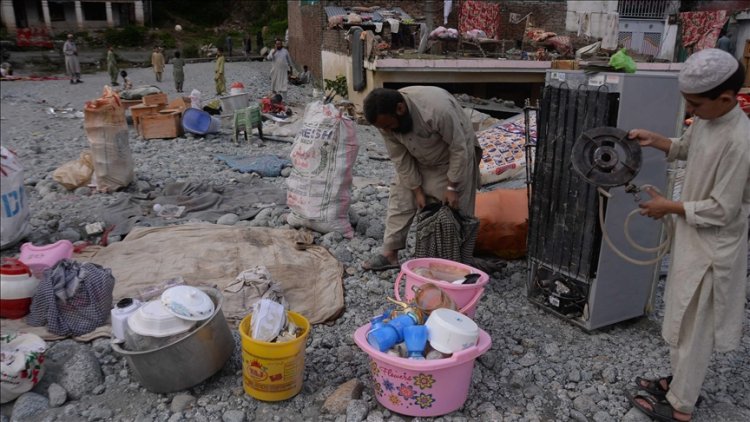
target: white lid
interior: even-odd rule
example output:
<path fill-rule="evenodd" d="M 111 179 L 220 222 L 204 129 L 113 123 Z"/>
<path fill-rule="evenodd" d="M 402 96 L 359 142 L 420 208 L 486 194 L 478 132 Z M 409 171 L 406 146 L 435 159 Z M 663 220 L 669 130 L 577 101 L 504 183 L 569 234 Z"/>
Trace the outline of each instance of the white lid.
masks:
<path fill-rule="evenodd" d="M 189 330 L 194 324 L 193 322 L 178 318 L 171 314 L 162 304 L 160 300 L 153 300 L 141 306 L 138 310 L 128 317 L 128 324 L 131 330 L 137 334 L 146 336 L 159 337 L 165 337 L 181 333 Z"/>
<path fill-rule="evenodd" d="M 195 287 L 186 285 L 178 285 L 165 290 L 161 296 L 161 302 L 167 310 L 173 315 L 179 318 L 194 321 L 204 320 L 212 316 L 214 311 L 215 306 L 210 296 L 201 290 Z"/>
<path fill-rule="evenodd" d="M 425 324 L 428 329 L 429 340 L 430 344 L 434 349 L 444 353 L 454 353 L 476 345 L 479 334 L 479 327 L 473 320 L 457 311 L 445 308 L 442 308 L 432 311 Z"/>

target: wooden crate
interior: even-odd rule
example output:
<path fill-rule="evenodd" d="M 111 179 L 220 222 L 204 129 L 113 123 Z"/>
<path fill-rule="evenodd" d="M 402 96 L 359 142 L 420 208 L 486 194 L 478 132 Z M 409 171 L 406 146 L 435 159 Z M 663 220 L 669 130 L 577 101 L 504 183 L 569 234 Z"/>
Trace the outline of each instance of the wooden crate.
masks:
<path fill-rule="evenodd" d="M 143 105 L 165 105 L 168 103 L 168 99 L 167 94 L 163 93 L 158 93 L 154 94 L 147 95 L 142 98 Z"/>
<path fill-rule="evenodd" d="M 126 110 L 133 106 L 140 105 L 142 104 L 142 100 L 125 100 L 121 99 L 123 106 Z"/>
<path fill-rule="evenodd" d="M 181 123 L 182 113 L 178 112 L 162 113 L 144 115 L 140 120 L 139 132 L 144 139 L 150 139 L 173 138 L 183 135 L 183 131 Z"/>
<path fill-rule="evenodd" d="M 577 60 L 554 60 L 553 59 L 551 69 L 569 70 L 575 70 L 579 69 Z"/>
<path fill-rule="evenodd" d="M 145 105 L 141 104 L 134 106 L 130 107 L 131 114 L 133 122 L 133 126 L 140 132 L 139 125 L 140 121 L 143 116 L 152 114 L 156 114 L 165 107 L 163 104 L 159 105 Z"/>

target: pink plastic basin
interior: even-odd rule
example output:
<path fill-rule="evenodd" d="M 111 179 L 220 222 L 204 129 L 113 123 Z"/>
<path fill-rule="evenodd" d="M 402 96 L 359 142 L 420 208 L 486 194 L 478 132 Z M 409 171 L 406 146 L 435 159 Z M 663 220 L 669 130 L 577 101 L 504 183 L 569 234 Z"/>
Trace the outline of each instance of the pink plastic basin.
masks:
<path fill-rule="evenodd" d="M 459 409 L 464 403 L 468 396 L 475 359 L 485 353 L 491 347 L 491 337 L 481 328 L 477 345 L 453 354 L 448 358 L 436 360 L 414 360 L 392 356 L 381 352 L 369 345 L 366 336 L 371 327 L 369 323 L 354 332 L 354 341 L 370 358 L 370 368 L 375 396 L 380 404 L 392 411 L 405 415 L 419 417 L 427 417 L 444 415 Z"/>
<path fill-rule="evenodd" d="M 418 287 L 426 283 L 432 283 L 437 285 L 452 298 L 461 313 L 473 318 L 479 301 L 484 291 L 484 287 L 489 281 L 489 277 L 485 272 L 467 265 L 450 260 L 435 258 L 418 258 L 404 262 L 401 266 L 401 270 L 394 285 L 394 293 L 397 300 L 410 302 L 414 297 L 414 287 Z M 455 285 L 449 282 L 431 279 L 415 273 L 416 268 L 429 267 L 433 264 L 455 268 L 480 275 L 479 279 L 472 284 Z M 401 280 L 406 277 L 405 298 L 401 299 Z"/>
<path fill-rule="evenodd" d="M 44 270 L 52 267 L 60 261 L 64 259 L 70 259 L 73 255 L 73 244 L 68 240 L 63 239 L 52 244 L 36 246 L 29 242 L 25 243 L 21 246 L 19 260 L 28 266 L 37 278 L 42 279 Z"/>

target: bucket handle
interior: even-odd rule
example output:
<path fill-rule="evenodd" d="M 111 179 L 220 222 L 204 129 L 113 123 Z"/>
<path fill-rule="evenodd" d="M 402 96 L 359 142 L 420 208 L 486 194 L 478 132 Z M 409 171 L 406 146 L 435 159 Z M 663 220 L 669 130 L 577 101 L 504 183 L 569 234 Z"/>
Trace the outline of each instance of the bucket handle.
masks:
<path fill-rule="evenodd" d="M 394 293 L 396 300 L 401 301 L 402 301 L 400 293 L 400 289 L 401 281 L 404 275 L 404 271 L 400 271 L 394 284 Z"/>

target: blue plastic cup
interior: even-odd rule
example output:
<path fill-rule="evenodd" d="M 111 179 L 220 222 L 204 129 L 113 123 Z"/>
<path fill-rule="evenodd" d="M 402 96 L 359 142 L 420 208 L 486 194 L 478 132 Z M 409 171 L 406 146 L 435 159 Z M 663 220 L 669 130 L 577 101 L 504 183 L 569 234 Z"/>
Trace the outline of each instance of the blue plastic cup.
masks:
<path fill-rule="evenodd" d="M 394 346 L 404 340 L 403 333 L 405 328 L 416 324 L 414 318 L 408 315 L 400 315 L 387 322 L 382 323 L 382 325 L 370 330 L 367 336 L 368 343 L 382 352 L 386 352 Z"/>
<path fill-rule="evenodd" d="M 408 357 L 411 359 L 424 359 L 424 351 L 427 343 L 428 337 L 427 327 L 423 325 L 411 325 L 413 326 L 408 326 L 403 329 L 403 336 L 408 352 Z"/>

